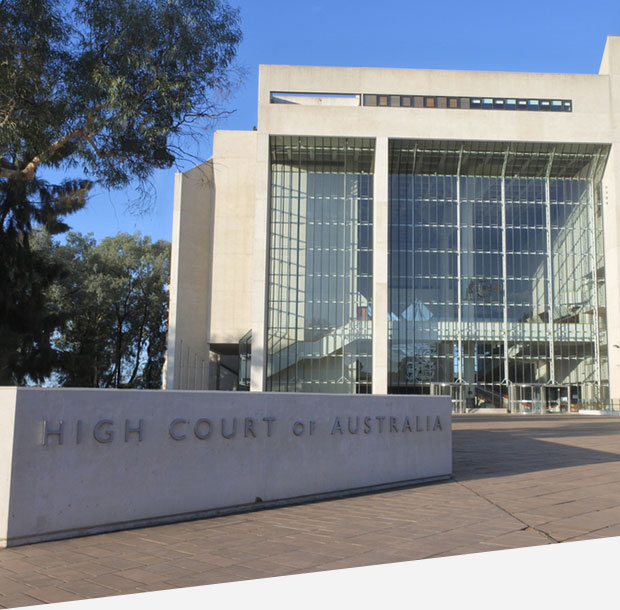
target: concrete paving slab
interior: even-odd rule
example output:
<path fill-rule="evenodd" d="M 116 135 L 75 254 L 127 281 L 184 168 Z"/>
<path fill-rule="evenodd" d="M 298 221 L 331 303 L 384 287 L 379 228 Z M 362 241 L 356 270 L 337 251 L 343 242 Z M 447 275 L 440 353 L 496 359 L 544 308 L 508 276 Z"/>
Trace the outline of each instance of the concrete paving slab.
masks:
<path fill-rule="evenodd" d="M 450 481 L 362 496 L 189 522 L 30 545 L 0 550 L 0 608 L 140 592 L 411 560 L 620 535 L 620 418 L 597 417 L 478 415 L 454 417 L 454 475 Z"/>

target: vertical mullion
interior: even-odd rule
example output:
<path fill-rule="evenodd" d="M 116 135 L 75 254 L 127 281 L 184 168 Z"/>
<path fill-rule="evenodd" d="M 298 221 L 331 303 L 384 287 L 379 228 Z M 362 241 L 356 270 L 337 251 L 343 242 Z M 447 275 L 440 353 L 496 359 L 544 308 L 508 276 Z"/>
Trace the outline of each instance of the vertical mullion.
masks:
<path fill-rule="evenodd" d="M 318 249 L 319 261 L 318 285 L 320 294 L 319 305 L 320 316 L 315 323 L 329 322 L 328 317 L 324 317 L 324 313 L 328 308 L 328 304 L 323 302 L 323 296 L 325 292 L 324 264 L 326 255 L 324 250 L 325 242 L 325 228 L 324 201 L 319 190 L 319 185 L 324 177 L 320 172 L 321 168 L 317 165 L 317 157 L 324 155 L 324 142 L 323 138 L 315 138 L 315 153 L 313 163 L 313 172 L 314 176 L 313 185 L 313 189 L 315 204 L 320 211 L 319 215 L 320 229 L 320 237 Z M 322 337 L 322 333 L 316 333 L 321 336 L 318 341 L 319 349 L 317 352 L 317 365 L 318 373 L 316 381 L 313 381 L 313 387 L 316 383 L 320 392 L 321 390 L 324 370 L 323 355 L 320 351 Z"/>
<path fill-rule="evenodd" d="M 341 308 L 341 323 L 338 331 L 341 336 L 342 343 L 341 372 L 341 379 L 346 379 L 345 375 L 346 357 L 349 345 L 345 342 L 345 336 L 350 337 L 350 324 L 349 331 L 345 331 L 346 310 L 347 302 L 351 298 L 352 290 L 352 286 L 346 287 L 345 280 L 346 256 L 345 257 L 346 246 L 344 216 L 347 203 L 347 177 L 348 143 L 346 139 L 344 141 L 344 157 L 345 161 L 343 177 L 343 197 L 342 201 L 338 201 L 338 207 L 336 211 L 336 233 L 341 236 L 342 241 L 339 245 L 337 241 L 336 264 L 338 261 L 338 257 L 342 254 L 342 267 L 336 265 L 337 270 L 336 287 L 342 286 L 341 292 L 338 296 L 342 299 Z M 342 207 L 342 214 L 343 222 L 342 233 L 339 224 L 339 211 Z M 342 282 L 339 280 L 342 273 Z"/>
<path fill-rule="evenodd" d="M 506 151 L 502 170 L 501 183 L 501 217 L 502 251 L 502 270 L 503 292 L 503 323 L 504 345 L 504 378 L 501 382 L 508 384 L 510 380 L 509 369 L 508 344 L 508 302 L 507 279 L 507 250 L 506 227 L 506 207 L 505 184 L 505 172 L 508 160 L 508 151 Z"/>
<path fill-rule="evenodd" d="M 590 253 L 593 290 L 593 296 L 594 314 L 593 318 L 594 326 L 595 372 L 599 395 L 597 398 L 600 400 L 601 396 L 601 374 L 600 347 L 599 343 L 600 339 L 598 288 L 597 257 L 595 202 L 592 179 L 588 179 L 588 186 L 590 237 Z M 585 353 L 582 357 L 585 359 Z"/>
<path fill-rule="evenodd" d="M 411 322 L 405 321 L 406 327 L 407 345 L 409 345 L 409 338 L 411 338 L 411 347 L 412 369 L 415 374 L 415 362 L 417 346 L 416 343 L 416 331 L 415 318 L 416 308 L 415 304 L 416 290 L 416 283 L 415 276 L 420 270 L 416 269 L 416 261 L 415 252 L 416 241 L 415 237 L 416 231 L 415 213 L 417 192 L 416 191 L 416 173 L 417 151 L 417 143 L 414 149 L 413 156 L 411 204 L 411 223 L 412 227 L 411 238 L 412 283 L 411 286 L 411 295 L 412 317 Z M 411 384 L 415 385 L 416 380 L 414 374 Z M 409 332 L 410 328 L 411 334 Z"/>
<path fill-rule="evenodd" d="M 302 329 L 300 328 L 299 303 L 300 293 L 299 288 L 301 283 L 306 281 L 306 268 L 302 277 L 301 272 L 301 246 L 300 242 L 301 228 L 301 183 L 302 167 L 301 163 L 302 155 L 301 145 L 299 148 L 299 163 L 297 167 L 297 218 L 294 225 L 295 235 L 295 334 L 295 365 L 294 390 L 297 391 L 297 379 L 299 379 L 299 349 L 304 347 L 302 342 L 301 345 L 299 339 Z"/>
<path fill-rule="evenodd" d="M 551 228 L 550 195 L 550 172 L 553 159 L 553 151 L 549 158 L 548 166 L 545 178 L 545 203 L 546 217 L 545 221 L 547 230 L 546 235 L 547 260 L 549 311 L 549 319 L 548 323 L 549 337 L 549 384 L 555 384 L 555 330 L 554 323 L 555 319 L 554 310 L 553 264 L 552 257 Z"/>
<path fill-rule="evenodd" d="M 459 157 L 456 175 L 456 184 L 457 234 L 457 327 L 458 361 L 458 381 L 463 382 L 463 361 L 462 320 L 462 288 L 461 284 L 462 280 L 462 255 L 461 224 L 461 177 L 460 177 L 463 152 L 462 146 L 459 152 Z"/>

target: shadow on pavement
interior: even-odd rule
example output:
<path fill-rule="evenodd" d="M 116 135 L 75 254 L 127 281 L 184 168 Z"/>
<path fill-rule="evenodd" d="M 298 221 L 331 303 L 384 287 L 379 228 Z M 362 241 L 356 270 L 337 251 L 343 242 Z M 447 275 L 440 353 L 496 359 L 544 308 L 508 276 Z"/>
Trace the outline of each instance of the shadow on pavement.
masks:
<path fill-rule="evenodd" d="M 610 462 L 620 462 L 620 421 L 580 421 L 574 417 L 555 420 L 548 418 L 534 418 L 520 419 L 516 417 L 505 416 L 500 418 L 471 418 L 455 417 L 453 423 L 453 468 L 455 478 L 464 480 L 493 477 Z M 575 438 L 584 438 L 582 445 L 592 444 L 588 437 L 601 437 L 597 449 L 577 444 Z"/>

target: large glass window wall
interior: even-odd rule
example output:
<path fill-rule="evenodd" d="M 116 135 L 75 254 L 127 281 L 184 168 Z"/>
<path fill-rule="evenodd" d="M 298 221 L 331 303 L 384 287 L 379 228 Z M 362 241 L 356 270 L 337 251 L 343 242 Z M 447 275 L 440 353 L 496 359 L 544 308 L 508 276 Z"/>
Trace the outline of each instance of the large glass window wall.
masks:
<path fill-rule="evenodd" d="M 458 142 L 391 140 L 389 150 L 389 391 L 396 393 L 438 393 L 451 395 L 457 408 L 480 406 L 508 407 L 512 410 L 568 410 L 584 404 L 605 402 L 608 386 L 606 337 L 604 323 L 604 287 L 600 179 L 607 157 L 609 147 L 596 145 Z"/>
<path fill-rule="evenodd" d="M 372 377 L 372 224 L 374 139 L 275 136 L 270 139 L 271 175 L 267 357 L 267 375 L 266 390 L 350 393 L 370 393 Z"/>

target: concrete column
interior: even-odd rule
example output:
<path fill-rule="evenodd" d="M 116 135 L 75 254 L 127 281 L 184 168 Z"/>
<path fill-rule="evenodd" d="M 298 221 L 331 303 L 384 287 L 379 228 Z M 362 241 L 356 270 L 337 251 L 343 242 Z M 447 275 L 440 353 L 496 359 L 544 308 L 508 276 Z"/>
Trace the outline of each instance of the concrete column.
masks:
<path fill-rule="evenodd" d="M 181 360 L 181 353 L 177 354 L 177 334 L 176 329 L 178 285 L 179 281 L 179 248 L 182 183 L 183 174 L 178 171 L 175 175 L 171 251 L 171 266 L 169 290 L 168 333 L 166 358 L 162 385 L 164 389 L 176 389 L 179 385 L 179 379 L 175 387 L 175 373 L 179 375 L 177 368 Z"/>
<path fill-rule="evenodd" d="M 171 274 L 169 288 L 169 324 L 164 387 L 168 389 L 205 389 L 196 367 L 209 358 L 211 289 L 211 261 L 213 254 L 213 232 L 214 180 L 211 161 L 209 161 L 183 174 L 177 172 L 175 180 L 171 265 Z"/>
<path fill-rule="evenodd" d="M 609 386 L 610 398 L 616 402 L 620 400 L 620 346 L 620 322 L 617 305 L 620 301 L 620 245 L 619 241 L 620 229 L 620 217 L 619 208 L 620 194 L 616 185 L 620 184 L 620 160 L 614 148 L 611 149 L 603 181 L 602 203 L 605 267 L 605 296 L 607 316 L 607 337 L 609 372 Z M 616 145 L 620 145 L 620 136 L 619 141 Z"/>
<path fill-rule="evenodd" d="M 608 36 L 600 68 L 599 74 L 609 76 L 611 139 L 612 146 L 603 179 L 602 203 L 605 263 L 605 278 L 609 372 L 610 398 L 617 403 L 620 399 L 620 346 L 620 318 L 617 305 L 620 299 L 620 157 L 617 152 L 620 145 L 620 36 Z"/>
<path fill-rule="evenodd" d="M 257 138 L 256 191 L 256 206 L 254 244 L 254 263 L 252 283 L 252 341 L 250 391 L 264 391 L 265 387 L 267 356 L 266 335 L 268 310 L 267 306 L 268 288 L 269 231 L 269 193 L 270 177 L 269 154 L 269 134 L 260 134 Z"/>
<path fill-rule="evenodd" d="M 374 174 L 373 213 L 373 292 L 372 315 L 372 394 L 387 394 L 388 382 L 388 137 L 376 138 Z"/>

